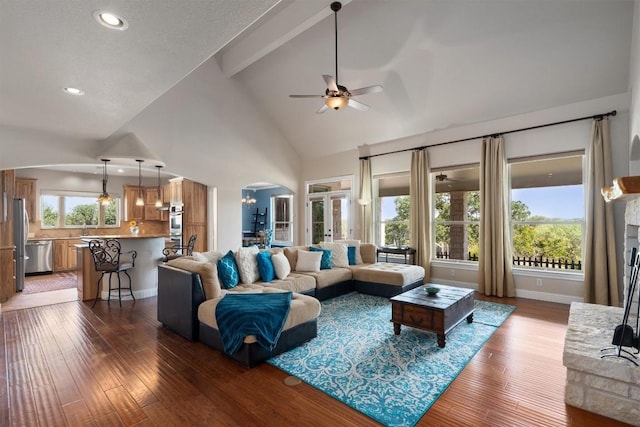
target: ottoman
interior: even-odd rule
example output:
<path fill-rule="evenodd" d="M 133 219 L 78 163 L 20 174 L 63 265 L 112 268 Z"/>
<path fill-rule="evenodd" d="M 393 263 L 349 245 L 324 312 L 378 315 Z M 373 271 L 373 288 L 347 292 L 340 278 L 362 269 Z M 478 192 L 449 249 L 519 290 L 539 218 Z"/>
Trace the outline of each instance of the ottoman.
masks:
<path fill-rule="evenodd" d="M 378 263 L 366 265 L 352 269 L 353 273 L 354 285 L 355 290 L 362 293 L 379 296 L 390 297 L 395 296 L 418 286 L 422 285 L 425 274 L 425 269 L 421 266 L 393 263 L 380 262 Z"/>

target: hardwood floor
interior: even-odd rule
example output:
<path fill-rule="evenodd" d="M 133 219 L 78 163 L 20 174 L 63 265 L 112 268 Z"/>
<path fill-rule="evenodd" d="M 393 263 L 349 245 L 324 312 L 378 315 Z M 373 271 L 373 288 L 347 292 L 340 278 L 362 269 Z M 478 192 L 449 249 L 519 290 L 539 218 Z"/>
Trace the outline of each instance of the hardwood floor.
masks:
<path fill-rule="evenodd" d="M 267 364 L 248 370 L 201 343 L 192 343 L 161 327 L 156 320 L 156 298 L 147 298 L 136 302 L 124 301 L 122 309 L 116 304 L 99 303 L 93 312 L 86 303 L 72 302 L 0 313 L 0 421 L 1 426 L 83 426 L 88 425 L 123 426 L 241 426 L 253 425 L 268 426 L 298 425 L 305 426 L 353 426 L 376 425 L 372 420 L 304 383 L 292 387 L 284 384 L 286 374 Z M 420 426 L 620 426 L 624 424 L 565 405 L 563 396 L 566 371 L 562 364 L 562 351 L 569 306 L 513 298 L 494 301 L 517 305 L 517 309 L 499 329 L 419 422 Z"/>

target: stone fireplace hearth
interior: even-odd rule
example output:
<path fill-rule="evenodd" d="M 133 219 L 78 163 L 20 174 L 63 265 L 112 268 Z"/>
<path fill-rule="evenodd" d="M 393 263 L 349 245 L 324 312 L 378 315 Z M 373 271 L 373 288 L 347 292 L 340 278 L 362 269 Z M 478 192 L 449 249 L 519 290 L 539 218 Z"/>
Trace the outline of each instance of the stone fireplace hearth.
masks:
<path fill-rule="evenodd" d="M 565 392 L 565 403 L 640 427 L 640 368 L 627 360 L 615 357 L 601 358 L 601 354 L 611 354 L 615 351 L 601 352 L 601 348 L 610 347 L 615 327 L 622 322 L 624 308 L 573 302 L 571 306 L 562 362 L 567 369 L 567 376 Z M 640 358 L 636 361 L 640 365 Z"/>

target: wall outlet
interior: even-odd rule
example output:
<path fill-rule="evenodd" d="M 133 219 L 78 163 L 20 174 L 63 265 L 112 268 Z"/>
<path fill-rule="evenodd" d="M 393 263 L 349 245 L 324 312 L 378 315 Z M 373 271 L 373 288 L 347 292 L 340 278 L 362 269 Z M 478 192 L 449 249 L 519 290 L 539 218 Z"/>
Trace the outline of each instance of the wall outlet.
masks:
<path fill-rule="evenodd" d="M 543 285 L 542 279 L 538 278 L 537 280 L 536 278 L 536 283 L 535 283 L 537 287 L 542 287 Z"/>
<path fill-rule="evenodd" d="M 455 271 L 454 269 L 450 269 L 449 272 L 450 276 L 455 276 Z"/>

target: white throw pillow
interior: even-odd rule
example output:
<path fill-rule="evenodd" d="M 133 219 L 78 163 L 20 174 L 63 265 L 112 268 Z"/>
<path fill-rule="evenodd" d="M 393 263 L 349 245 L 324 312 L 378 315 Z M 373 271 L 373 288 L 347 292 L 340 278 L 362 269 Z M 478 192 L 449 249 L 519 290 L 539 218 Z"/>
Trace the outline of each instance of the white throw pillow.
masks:
<path fill-rule="evenodd" d="M 360 240 L 336 240 L 335 243 L 342 243 L 347 245 L 348 246 L 355 246 L 355 258 L 356 264 L 361 264 L 364 262 L 363 261 L 360 250 Z"/>
<path fill-rule="evenodd" d="M 314 252 L 302 250 L 298 250 L 297 258 L 296 271 L 315 272 L 319 272 L 320 268 L 321 260 L 323 252 Z"/>
<path fill-rule="evenodd" d="M 218 251 L 208 251 L 206 252 L 193 252 L 193 256 L 196 261 L 203 262 L 208 262 L 214 264 L 216 264 L 218 260 L 225 255 Z"/>
<path fill-rule="evenodd" d="M 343 243 L 333 242 L 320 242 L 319 244 L 320 248 L 327 249 L 332 251 L 332 267 L 348 267 L 349 265 L 347 247 L 347 245 Z"/>
<path fill-rule="evenodd" d="M 245 284 L 250 284 L 255 282 L 260 279 L 260 275 L 258 267 L 257 256 L 259 249 L 257 246 L 252 246 L 248 247 L 244 247 L 240 248 L 235 255 L 241 282 Z"/>
<path fill-rule="evenodd" d="M 274 267 L 276 277 L 279 279 L 284 279 L 291 273 L 291 268 L 288 260 L 282 251 L 271 255 L 271 259 Z"/>

